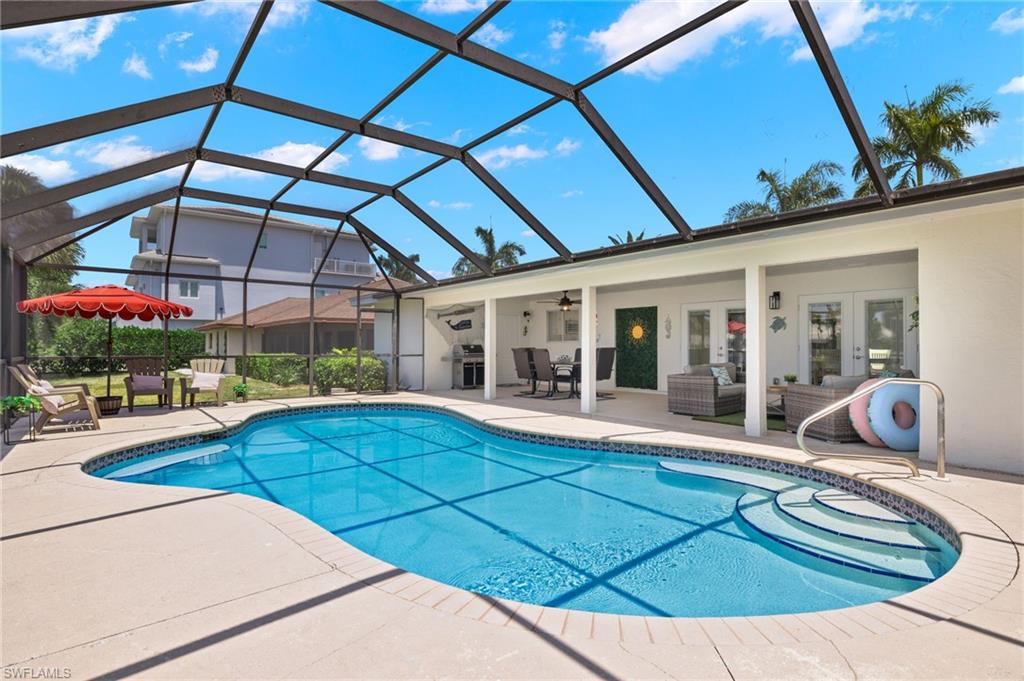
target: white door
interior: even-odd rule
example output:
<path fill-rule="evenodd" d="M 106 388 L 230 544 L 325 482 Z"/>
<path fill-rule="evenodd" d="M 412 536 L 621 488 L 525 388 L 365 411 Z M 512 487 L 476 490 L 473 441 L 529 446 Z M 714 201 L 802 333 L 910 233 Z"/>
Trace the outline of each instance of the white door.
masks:
<path fill-rule="evenodd" d="M 523 319 L 517 315 L 497 315 L 497 328 L 498 346 L 496 350 L 497 357 L 496 380 L 498 384 L 516 384 L 516 372 L 511 348 L 523 346 L 526 340 L 523 333 Z"/>
<path fill-rule="evenodd" d="M 745 373 L 746 362 L 745 351 L 745 337 L 746 325 L 744 300 L 686 304 L 682 306 L 682 321 L 683 325 L 682 344 L 683 365 L 688 366 L 700 364 L 731 362 L 737 365 L 737 371 L 741 374 Z"/>
<path fill-rule="evenodd" d="M 914 302 L 915 291 L 911 289 L 895 289 L 854 293 L 854 340 L 853 357 L 855 374 L 865 374 L 874 377 L 886 371 L 899 371 L 905 368 L 912 369 L 917 376 L 917 335 L 908 330 L 911 324 L 911 315 L 916 309 Z"/>
<path fill-rule="evenodd" d="M 800 296 L 800 327 L 799 380 L 817 386 L 825 375 L 878 375 L 883 371 L 910 368 L 917 372 L 917 357 L 916 338 L 907 335 L 914 296 L 913 289 L 900 289 Z"/>

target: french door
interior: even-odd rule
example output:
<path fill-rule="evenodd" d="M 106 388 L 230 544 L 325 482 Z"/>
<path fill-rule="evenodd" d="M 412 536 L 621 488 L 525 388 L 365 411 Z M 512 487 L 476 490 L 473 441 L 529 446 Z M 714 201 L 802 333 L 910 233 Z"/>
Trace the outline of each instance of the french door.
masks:
<path fill-rule="evenodd" d="M 898 371 L 903 368 L 916 369 L 917 359 L 916 337 L 909 335 L 910 315 L 914 310 L 914 292 L 911 288 L 805 296 L 800 296 L 800 328 L 799 377 L 802 382 L 818 385 L 825 375 L 862 375 L 877 376 L 886 371 Z"/>
<path fill-rule="evenodd" d="M 684 366 L 715 363 L 731 362 L 736 365 L 738 375 L 744 375 L 746 366 L 746 322 L 744 300 L 686 304 L 682 306 L 683 331 L 682 336 L 682 354 Z"/>

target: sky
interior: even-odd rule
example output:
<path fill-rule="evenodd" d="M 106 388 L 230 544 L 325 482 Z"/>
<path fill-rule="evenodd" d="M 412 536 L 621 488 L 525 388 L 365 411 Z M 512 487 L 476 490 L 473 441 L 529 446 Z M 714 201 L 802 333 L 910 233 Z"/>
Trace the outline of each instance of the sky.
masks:
<path fill-rule="evenodd" d="M 847 196 L 852 195 L 853 144 L 786 2 L 750 2 L 586 90 L 586 94 L 690 225 L 697 229 L 719 224 L 730 205 L 764 198 L 755 177 L 762 167 L 795 176 L 819 159 L 841 163 Z M 254 2 L 204 2 L 7 31 L 0 34 L 0 129 L 6 133 L 223 81 L 259 4 Z M 883 102 L 922 98 L 938 83 L 960 80 L 1001 114 L 997 123 L 974 131 L 976 146 L 955 158 L 965 176 L 1024 165 L 1024 4 L 1004 2 L 874 2 L 860 1 L 813 3 L 820 22 L 869 134 L 879 135 Z M 647 238 L 675 230 L 571 105 L 561 103 L 471 152 L 569 247 L 576 251 L 608 245 L 608 235 L 643 232 Z M 325 5 L 304 0 L 278 0 L 237 81 L 237 85 L 359 118 L 433 53 L 433 49 Z M 713 2 L 538 2 L 515 0 L 478 31 L 472 40 L 575 83 L 713 6 Z M 450 55 L 373 120 L 380 124 L 460 146 L 548 98 L 544 93 Z M 202 109 L 2 160 L 35 173 L 50 187 L 194 145 L 210 110 Z M 493 227 L 497 240 L 521 243 L 529 261 L 553 256 L 553 251 L 459 163 L 451 162 L 406 186 L 404 191 L 466 244 L 476 247 L 475 226 Z M 303 166 L 340 135 L 340 131 L 229 103 L 219 116 L 206 147 Z M 318 170 L 393 184 L 437 159 L 433 156 L 356 135 L 321 163 Z M 458 253 L 387 197 L 357 214 L 361 220 L 405 252 L 420 254 L 422 266 L 439 277 L 447 276 Z M 286 178 L 199 163 L 188 185 L 268 199 L 284 186 Z M 485 7 L 485 0 L 420 0 L 393 5 L 456 33 Z M 89 266 L 127 267 L 133 251 L 128 218 L 83 241 Z M 71 201 L 79 215 L 178 183 L 180 168 Z M 282 200 L 346 211 L 369 197 L 363 193 L 302 181 Z M 82 284 L 108 283 L 112 275 L 81 273 Z M 332 226 L 329 221 L 284 216 Z"/>

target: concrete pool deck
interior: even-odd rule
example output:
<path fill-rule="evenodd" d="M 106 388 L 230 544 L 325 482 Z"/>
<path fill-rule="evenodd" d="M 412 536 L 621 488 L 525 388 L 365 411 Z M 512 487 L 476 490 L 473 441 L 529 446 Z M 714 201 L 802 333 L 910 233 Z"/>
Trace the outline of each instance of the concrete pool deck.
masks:
<path fill-rule="evenodd" d="M 264 410 L 345 402 L 406 402 L 443 406 L 479 420 L 511 428 L 564 435 L 712 448 L 801 462 L 807 458 L 792 449 L 609 420 L 599 420 L 429 394 L 409 393 L 401 395 L 295 399 L 182 410 L 139 409 L 134 416 L 104 419 L 102 431 L 48 432 L 37 441 L 11 447 L 2 462 L 2 661 L 7 679 L 21 668 L 75 679 L 105 676 L 175 678 L 433 678 L 575 678 L 589 676 L 625 678 L 1021 678 L 1024 674 L 1024 595 L 1019 574 L 1019 549 L 1024 541 L 1024 479 L 952 468 L 950 482 L 906 480 L 904 470 L 877 464 L 834 460 L 817 462 L 820 467 L 866 479 L 925 504 L 945 516 L 961 533 L 965 554 L 949 574 L 923 588 L 884 603 L 802 615 L 699 619 L 626 617 L 544 608 L 484 598 L 410 574 L 359 552 L 296 513 L 259 499 L 221 492 L 120 483 L 85 475 L 81 463 L 108 451 L 150 441 L 223 428 Z"/>

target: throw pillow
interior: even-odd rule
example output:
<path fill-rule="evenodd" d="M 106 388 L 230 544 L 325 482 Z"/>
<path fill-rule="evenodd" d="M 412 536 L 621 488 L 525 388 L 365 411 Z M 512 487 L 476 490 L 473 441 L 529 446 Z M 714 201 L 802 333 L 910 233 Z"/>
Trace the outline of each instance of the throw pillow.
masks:
<path fill-rule="evenodd" d="M 193 372 L 193 379 L 191 385 L 192 388 L 202 390 L 218 390 L 222 374 L 197 372 Z"/>
<path fill-rule="evenodd" d="M 44 405 L 48 404 L 52 406 L 52 411 L 55 413 L 58 408 L 65 403 L 64 397 L 60 395 L 50 395 L 48 390 L 40 386 L 33 385 L 28 388 L 29 394 L 39 397 Z M 47 411 L 51 411 L 49 408 Z"/>
<path fill-rule="evenodd" d="M 723 386 L 732 385 L 733 381 L 730 376 L 727 368 L 723 367 L 710 367 L 711 374 L 715 378 L 718 385 Z"/>
<path fill-rule="evenodd" d="M 148 390 L 161 390 L 164 386 L 163 377 L 158 375 L 133 375 L 131 376 L 133 389 L 137 391 Z"/>

